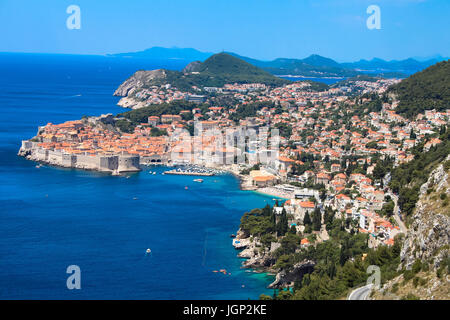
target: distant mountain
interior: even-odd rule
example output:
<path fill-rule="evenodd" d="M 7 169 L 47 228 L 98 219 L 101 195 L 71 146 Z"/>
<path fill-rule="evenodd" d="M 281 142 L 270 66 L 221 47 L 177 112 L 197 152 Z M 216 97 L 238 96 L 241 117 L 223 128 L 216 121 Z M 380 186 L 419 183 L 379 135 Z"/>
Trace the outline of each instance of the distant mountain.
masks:
<path fill-rule="evenodd" d="M 342 68 L 342 66 L 337 62 L 329 58 L 323 57 L 319 55 L 313 54 L 306 58 L 301 61 L 303 62 L 310 65 L 318 67 L 327 67 Z"/>
<path fill-rule="evenodd" d="M 369 74 L 386 78 L 397 77 L 403 78 L 422 70 L 436 63 L 445 59 L 439 55 L 430 56 L 428 60 L 424 58 L 386 61 L 381 59 L 375 58 L 371 60 L 362 60 L 355 62 L 339 63 L 332 59 L 315 54 L 303 59 L 283 58 L 279 58 L 269 61 L 259 60 L 243 56 L 230 52 L 226 52 L 228 55 L 233 56 L 274 75 L 288 75 L 323 78 L 324 77 L 352 77 L 363 74 Z M 190 48 L 174 48 L 152 47 L 153 48 L 138 52 L 123 53 L 110 55 L 111 56 L 120 57 L 150 59 L 174 59 L 185 60 L 186 62 L 203 61 L 214 55 L 211 53 L 203 52 Z"/>
<path fill-rule="evenodd" d="M 419 61 L 415 59 L 411 58 L 403 60 L 397 60 L 387 61 L 375 58 L 371 60 L 361 60 L 357 62 L 347 63 L 342 63 L 341 66 L 352 69 L 360 71 L 368 71 L 372 73 L 400 72 L 408 75 L 413 74 L 426 68 L 438 62 L 443 61 L 435 58 L 430 60 L 423 61 Z"/>
<path fill-rule="evenodd" d="M 198 60 L 204 60 L 211 56 L 214 53 L 202 52 L 192 48 L 180 48 L 174 47 L 170 48 L 158 47 L 153 47 L 142 51 L 136 52 L 122 53 L 109 55 L 109 56 L 124 57 L 134 58 L 157 59 L 175 59 L 191 61 Z"/>
<path fill-rule="evenodd" d="M 397 108 L 397 112 L 404 115 L 409 118 L 412 118 L 418 114 L 428 110 L 435 109 L 439 111 L 450 109 L 450 60 L 446 60 L 438 63 L 405 79 L 399 83 L 389 88 L 388 93 L 393 94 L 398 98 L 399 104 Z"/>
<path fill-rule="evenodd" d="M 347 77 L 359 75 L 359 72 L 341 67 L 339 63 L 331 59 L 316 55 L 312 55 L 304 59 L 279 58 L 271 61 L 263 61 L 237 55 L 233 53 L 228 53 L 263 69 L 270 73 L 277 75 L 293 75 L 309 77 Z"/>

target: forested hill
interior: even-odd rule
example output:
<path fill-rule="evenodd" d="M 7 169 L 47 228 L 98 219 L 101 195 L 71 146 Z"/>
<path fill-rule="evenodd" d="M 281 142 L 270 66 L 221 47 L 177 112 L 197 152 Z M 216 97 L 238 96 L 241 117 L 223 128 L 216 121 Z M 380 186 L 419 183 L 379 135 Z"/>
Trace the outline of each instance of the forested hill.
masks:
<path fill-rule="evenodd" d="M 438 63 L 426 69 L 411 76 L 390 88 L 388 92 L 396 95 L 400 102 L 397 108 L 397 112 L 404 115 L 409 118 L 413 118 L 418 114 L 428 110 L 436 109 L 438 111 L 442 111 L 450 108 L 450 60 L 446 60 Z"/>
<path fill-rule="evenodd" d="M 181 91 L 194 92 L 193 85 L 199 88 L 208 87 L 221 87 L 225 84 L 230 83 L 261 83 L 273 86 L 280 86 L 291 83 L 291 81 L 279 78 L 267 72 L 240 59 L 225 53 L 219 53 L 210 57 L 203 62 L 197 61 L 192 62 L 185 67 L 181 72 L 177 71 L 162 69 L 146 71 L 142 70 L 138 71 L 125 81 L 116 91 L 113 95 L 120 96 L 126 96 L 133 89 L 145 88 L 155 85 L 159 86 L 166 84 L 170 84 Z"/>
<path fill-rule="evenodd" d="M 286 80 L 278 78 L 263 70 L 243 60 L 226 53 L 219 53 L 210 57 L 202 63 L 197 61 L 190 64 L 183 70 L 185 73 L 189 73 L 189 77 L 198 80 L 203 86 L 222 86 L 226 83 L 262 83 L 270 85 L 282 85 L 290 82 Z"/>

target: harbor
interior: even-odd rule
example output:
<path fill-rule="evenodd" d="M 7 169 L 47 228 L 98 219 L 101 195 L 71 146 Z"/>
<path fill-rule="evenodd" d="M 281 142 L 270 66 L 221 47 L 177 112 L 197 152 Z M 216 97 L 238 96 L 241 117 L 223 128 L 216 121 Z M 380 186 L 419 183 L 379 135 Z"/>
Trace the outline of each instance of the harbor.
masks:
<path fill-rule="evenodd" d="M 196 166 L 188 166 L 190 167 L 171 169 L 173 170 L 164 171 L 164 174 L 175 175 L 200 176 L 214 176 L 217 174 L 221 174 L 225 173 L 221 170 L 214 169 Z"/>

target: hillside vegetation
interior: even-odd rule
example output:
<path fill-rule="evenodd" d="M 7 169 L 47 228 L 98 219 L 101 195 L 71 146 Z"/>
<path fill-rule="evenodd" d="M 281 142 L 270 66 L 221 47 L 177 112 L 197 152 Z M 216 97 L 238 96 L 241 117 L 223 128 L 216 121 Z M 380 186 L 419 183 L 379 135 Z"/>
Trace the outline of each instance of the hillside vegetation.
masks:
<path fill-rule="evenodd" d="M 423 149 L 425 141 L 414 147 L 412 152 L 415 156 L 414 160 L 400 165 L 392 170 L 390 185 L 393 191 L 399 194 L 399 205 L 403 213 L 408 217 L 412 214 L 419 196 L 419 190 L 421 185 L 426 182 L 431 171 L 450 154 L 450 131 L 448 130 L 444 132 L 444 128 L 442 133 L 439 137 L 442 142 L 436 146 L 430 148 L 429 152 L 424 152 Z"/>
<path fill-rule="evenodd" d="M 212 56 L 202 63 L 196 62 L 194 67 L 189 70 L 195 72 L 199 72 L 199 74 L 190 74 L 186 77 L 197 83 L 197 86 L 222 86 L 227 83 L 263 83 L 269 85 L 281 85 L 290 83 L 290 81 L 278 78 L 263 70 L 245 61 L 226 53 L 220 53 Z"/>
<path fill-rule="evenodd" d="M 399 100 L 399 104 L 397 108 L 397 112 L 404 115 L 410 119 L 414 117 L 418 114 L 428 110 L 436 109 L 438 111 L 443 111 L 450 108 L 450 59 L 436 64 L 424 70 L 413 75 L 390 88 L 388 92 L 395 94 Z"/>

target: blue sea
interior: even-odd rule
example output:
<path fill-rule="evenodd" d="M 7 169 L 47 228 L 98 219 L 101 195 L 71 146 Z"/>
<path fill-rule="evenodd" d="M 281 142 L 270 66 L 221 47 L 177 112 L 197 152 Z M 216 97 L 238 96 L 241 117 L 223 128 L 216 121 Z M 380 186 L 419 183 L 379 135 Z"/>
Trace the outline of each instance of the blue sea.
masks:
<path fill-rule="evenodd" d="M 241 270 L 241 260 L 232 246 L 230 235 L 237 231 L 242 214 L 246 211 L 273 202 L 272 198 L 250 192 L 240 191 L 237 179 L 230 175 L 204 177 L 204 183 L 193 182 L 192 177 L 160 175 L 166 168 L 156 167 L 125 177 L 45 166 L 36 169 L 36 164 L 16 155 L 22 140 L 35 136 L 38 127 L 49 122 L 58 123 L 88 115 L 124 112 L 116 104 L 119 98 L 111 96 L 117 86 L 137 70 L 161 68 L 180 69 L 187 63 L 183 61 L 155 61 L 89 56 L 14 54 L 0 53 L 0 299 L 257 299 L 261 293 L 272 294 L 266 287 L 272 280 L 271 276 Z M 72 264 L 81 268 L 81 290 L 70 290 L 66 288 L 67 268 Z M 212 272 L 224 268 L 231 275 Z M 157 171 L 157 175 L 149 174 L 148 170 Z M 148 247 L 152 250 L 150 254 L 144 253 Z"/>

